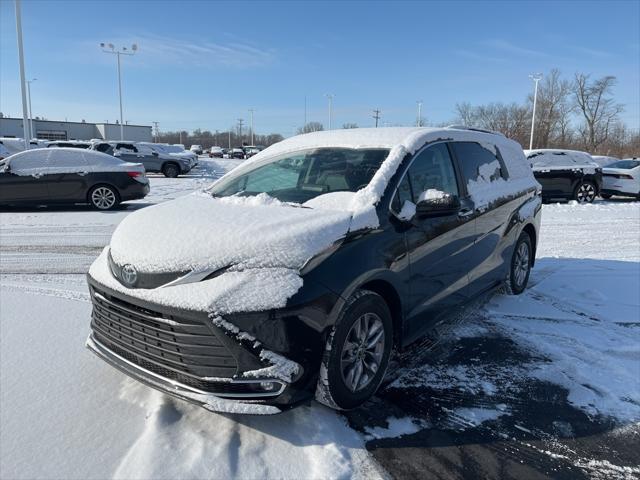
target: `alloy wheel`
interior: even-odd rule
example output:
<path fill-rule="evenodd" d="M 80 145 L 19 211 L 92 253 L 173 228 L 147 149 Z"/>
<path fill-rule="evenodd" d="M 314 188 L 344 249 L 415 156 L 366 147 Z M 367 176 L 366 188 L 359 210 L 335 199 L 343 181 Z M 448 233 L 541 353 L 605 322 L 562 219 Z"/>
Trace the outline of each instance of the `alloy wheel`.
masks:
<path fill-rule="evenodd" d="M 527 276 L 530 266 L 530 253 L 528 243 L 522 242 L 518 247 L 516 254 L 514 258 L 514 262 L 513 271 L 515 283 L 517 287 L 522 287 Z"/>
<path fill-rule="evenodd" d="M 357 392 L 367 387 L 372 381 L 380 367 L 384 353 L 385 339 L 384 326 L 380 317 L 374 313 L 365 313 L 354 322 L 347 335 L 341 353 L 341 371 L 344 384 L 351 392 Z"/>
<path fill-rule="evenodd" d="M 116 201 L 116 195 L 110 188 L 106 187 L 98 187 L 92 192 L 91 197 L 92 204 L 97 208 L 102 210 L 106 210 L 111 208 L 115 205 Z"/>
<path fill-rule="evenodd" d="M 588 203 L 592 202 L 595 198 L 596 194 L 595 189 L 593 185 L 589 183 L 582 183 L 578 189 L 577 195 L 577 199 L 579 203 Z"/>

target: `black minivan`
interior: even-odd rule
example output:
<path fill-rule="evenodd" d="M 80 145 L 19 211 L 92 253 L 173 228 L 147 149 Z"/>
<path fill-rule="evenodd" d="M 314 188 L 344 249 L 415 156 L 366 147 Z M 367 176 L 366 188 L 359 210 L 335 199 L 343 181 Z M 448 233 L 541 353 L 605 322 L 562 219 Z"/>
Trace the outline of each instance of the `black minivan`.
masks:
<path fill-rule="evenodd" d="M 130 214 L 118 227 L 109 246 L 93 264 L 88 274 L 93 310 L 87 347 L 114 367 L 148 385 L 214 411 L 270 414 L 314 397 L 333 408 L 353 409 L 373 395 L 383 380 L 392 353 L 437 330 L 438 325 L 477 296 L 501 286 L 516 295 L 525 290 L 537 247 L 541 209 L 540 186 L 535 180 L 520 145 L 496 133 L 460 127 L 443 128 L 381 128 L 318 132 L 294 137 L 267 148 L 217 181 L 209 189 Z"/>

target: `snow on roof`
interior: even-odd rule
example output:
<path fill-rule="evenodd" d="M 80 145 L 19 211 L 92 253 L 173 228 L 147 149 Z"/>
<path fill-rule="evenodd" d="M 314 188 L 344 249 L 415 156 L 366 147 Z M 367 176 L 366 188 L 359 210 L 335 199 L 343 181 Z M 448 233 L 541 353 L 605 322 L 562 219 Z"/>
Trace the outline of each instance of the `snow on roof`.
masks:
<path fill-rule="evenodd" d="M 567 167 L 597 167 L 599 166 L 593 159 L 589 153 L 581 151 L 562 149 L 534 149 L 524 151 L 527 158 L 532 164 L 532 168 Z"/>

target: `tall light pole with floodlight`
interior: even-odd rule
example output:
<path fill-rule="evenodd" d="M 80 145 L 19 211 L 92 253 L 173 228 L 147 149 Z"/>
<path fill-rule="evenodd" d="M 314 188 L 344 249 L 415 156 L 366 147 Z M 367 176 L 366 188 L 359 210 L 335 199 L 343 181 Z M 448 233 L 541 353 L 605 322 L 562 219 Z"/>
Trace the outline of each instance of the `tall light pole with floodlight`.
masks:
<path fill-rule="evenodd" d="M 329 101 L 329 130 L 333 129 L 332 128 L 333 116 L 333 99 L 335 95 L 333 94 L 325 94 Z"/>
<path fill-rule="evenodd" d="M 250 117 L 250 131 L 251 145 L 254 146 L 254 118 L 253 113 L 254 115 L 254 109 L 249 109 Z"/>
<path fill-rule="evenodd" d="M 422 126 L 422 122 L 421 113 L 423 102 L 422 100 L 419 100 L 415 103 L 417 103 L 417 117 L 416 126 L 420 127 Z"/>
<path fill-rule="evenodd" d="M 26 85 L 24 62 L 24 53 L 22 33 L 21 10 L 21 0 L 15 0 L 16 33 L 17 38 L 20 74 L 21 91 L 23 114 L 23 130 L 25 150 L 29 148 L 31 136 L 30 127 L 28 120 Z"/>
<path fill-rule="evenodd" d="M 528 76 L 535 82 L 534 93 L 533 107 L 532 120 L 531 129 L 530 142 L 529 149 L 532 150 L 533 148 L 534 129 L 535 123 L 535 118 L 537 98 L 538 83 L 543 77 L 542 73 L 536 73 Z"/>
<path fill-rule="evenodd" d="M 132 56 L 137 52 L 138 48 L 136 44 L 132 44 L 130 51 L 125 47 L 117 48 L 111 43 L 107 44 L 101 42 L 100 45 L 104 53 L 115 54 L 117 57 L 118 85 L 119 95 L 120 119 L 120 141 L 124 140 L 124 126 L 123 117 L 122 96 L 121 73 L 121 67 L 120 56 L 125 55 Z"/>
<path fill-rule="evenodd" d="M 34 78 L 31 80 L 26 81 L 27 85 L 28 106 L 29 114 L 29 120 L 31 136 L 34 138 L 37 138 L 33 126 L 33 116 L 31 100 L 31 94 L 30 87 L 31 83 L 36 81 L 37 79 L 38 78 Z"/>

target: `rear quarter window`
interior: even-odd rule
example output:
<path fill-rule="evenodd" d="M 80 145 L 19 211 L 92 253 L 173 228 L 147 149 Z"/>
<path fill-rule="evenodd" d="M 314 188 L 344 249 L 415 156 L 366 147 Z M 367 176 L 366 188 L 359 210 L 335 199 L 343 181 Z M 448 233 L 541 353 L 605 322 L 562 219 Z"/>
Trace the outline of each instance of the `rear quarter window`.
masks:
<path fill-rule="evenodd" d="M 484 146 L 476 142 L 452 142 L 451 146 L 459 162 L 465 182 L 474 181 L 491 182 L 500 179 L 508 179 L 508 173 L 498 149 L 493 145 Z"/>

